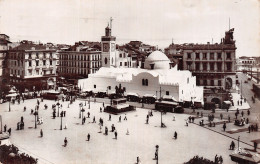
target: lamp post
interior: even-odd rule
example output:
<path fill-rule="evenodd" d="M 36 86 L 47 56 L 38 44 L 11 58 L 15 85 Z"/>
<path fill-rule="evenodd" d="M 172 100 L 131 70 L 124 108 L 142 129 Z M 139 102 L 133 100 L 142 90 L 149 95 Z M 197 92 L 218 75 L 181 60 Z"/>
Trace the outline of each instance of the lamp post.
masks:
<path fill-rule="evenodd" d="M 82 114 L 82 126 L 84 124 L 83 120 L 84 116 L 83 118 L 83 112 L 84 112 L 86 111 L 82 108 L 81 110 Z"/>
<path fill-rule="evenodd" d="M 61 121 L 60 130 L 62 130 L 62 122 L 63 114 L 64 114 L 62 110 L 61 115 Z"/>
<path fill-rule="evenodd" d="M 82 103 L 80 103 L 79 106 L 79 118 L 81 118 L 81 111 Z"/>
<path fill-rule="evenodd" d="M 89 97 L 89 110 L 90 108 L 90 95 Z"/>
<path fill-rule="evenodd" d="M 238 149 L 239 151 L 239 146 L 240 136 L 238 136 Z"/>
<path fill-rule="evenodd" d="M 59 104 L 60 106 L 59 99 L 56 105 L 58 106 L 58 110 L 57 117 L 59 117 Z"/>
<path fill-rule="evenodd" d="M 36 111 L 34 112 L 35 118 L 35 130 L 37 127 L 36 118 L 38 114 L 38 112 Z"/>
<path fill-rule="evenodd" d="M 9 106 L 9 112 L 11 112 L 10 101 L 11 103 L 11 99 L 10 97 Z"/>

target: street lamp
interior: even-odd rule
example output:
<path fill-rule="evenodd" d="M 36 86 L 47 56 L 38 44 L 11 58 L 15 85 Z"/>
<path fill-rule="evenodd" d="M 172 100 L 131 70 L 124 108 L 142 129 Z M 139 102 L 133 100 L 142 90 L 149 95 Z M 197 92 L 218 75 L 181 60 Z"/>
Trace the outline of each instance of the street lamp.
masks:
<path fill-rule="evenodd" d="M 62 130 L 62 120 L 64 112 L 62 110 L 61 115 L 61 121 L 60 130 Z"/>
<path fill-rule="evenodd" d="M 10 97 L 9 106 L 9 112 L 11 112 L 10 101 L 11 103 L 11 99 Z"/>
<path fill-rule="evenodd" d="M 57 117 L 59 117 L 59 104 L 60 106 L 59 99 L 56 105 L 58 106 L 58 110 Z"/>
<path fill-rule="evenodd" d="M 240 136 L 238 136 L 238 152 L 239 150 L 239 146 Z"/>
<path fill-rule="evenodd" d="M 37 128 L 36 117 L 38 116 L 38 112 L 36 111 L 34 112 L 35 118 L 35 130 Z"/>
<path fill-rule="evenodd" d="M 86 111 L 82 108 L 81 110 L 82 114 L 82 125 L 84 124 L 83 121 L 84 116 L 83 118 L 83 112 L 84 112 Z"/>
<path fill-rule="evenodd" d="M 79 118 L 81 118 L 81 107 L 83 106 L 81 102 L 79 105 Z"/>

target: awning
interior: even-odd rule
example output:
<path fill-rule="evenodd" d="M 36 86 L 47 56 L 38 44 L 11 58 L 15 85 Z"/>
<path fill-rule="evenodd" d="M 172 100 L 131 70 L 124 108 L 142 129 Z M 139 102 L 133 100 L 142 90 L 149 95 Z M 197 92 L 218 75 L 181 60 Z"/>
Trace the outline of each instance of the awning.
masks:
<path fill-rule="evenodd" d="M 156 96 L 151 94 L 146 94 L 142 97 L 151 97 L 156 98 Z"/>
<path fill-rule="evenodd" d="M 224 101 L 224 103 L 229 104 L 233 104 L 229 101 Z"/>
<path fill-rule="evenodd" d="M 6 95 L 6 97 L 15 97 L 20 94 L 17 93 L 14 93 Z"/>
<path fill-rule="evenodd" d="M 132 96 L 140 97 L 139 96 L 137 93 L 130 92 L 128 93 L 127 94 L 127 95 Z"/>
<path fill-rule="evenodd" d="M 165 95 L 161 98 L 166 99 L 170 99 L 174 101 L 177 101 L 173 96 L 169 95 Z"/>

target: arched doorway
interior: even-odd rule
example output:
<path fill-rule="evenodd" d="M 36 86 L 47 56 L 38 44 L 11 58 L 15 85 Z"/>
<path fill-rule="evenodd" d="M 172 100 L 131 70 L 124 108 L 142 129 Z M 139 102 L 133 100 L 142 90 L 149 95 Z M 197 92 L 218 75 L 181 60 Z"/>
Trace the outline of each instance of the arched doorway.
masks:
<path fill-rule="evenodd" d="M 219 98 L 214 98 L 210 101 L 213 102 L 216 104 L 220 104 L 221 102 Z"/>
<path fill-rule="evenodd" d="M 232 80 L 229 76 L 227 79 L 226 77 L 226 89 L 231 89 L 232 87 Z"/>

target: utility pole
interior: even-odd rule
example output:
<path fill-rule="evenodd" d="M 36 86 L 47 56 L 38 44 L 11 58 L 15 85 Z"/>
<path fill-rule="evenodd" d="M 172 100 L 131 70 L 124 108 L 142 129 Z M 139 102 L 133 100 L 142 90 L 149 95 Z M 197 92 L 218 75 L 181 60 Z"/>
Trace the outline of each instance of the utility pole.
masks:
<path fill-rule="evenodd" d="M 259 69 L 257 69 L 257 85 L 259 82 L 259 71 L 258 73 Z"/>

